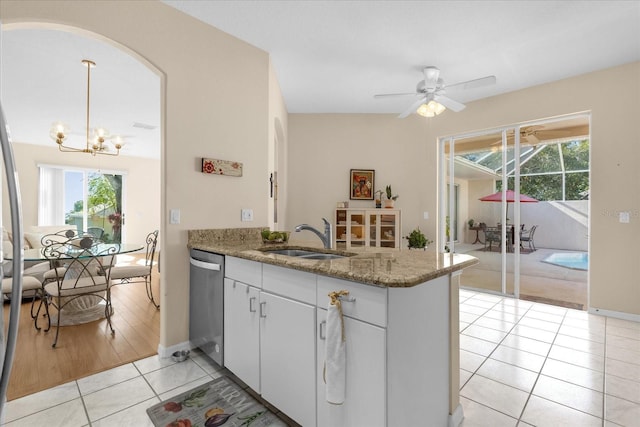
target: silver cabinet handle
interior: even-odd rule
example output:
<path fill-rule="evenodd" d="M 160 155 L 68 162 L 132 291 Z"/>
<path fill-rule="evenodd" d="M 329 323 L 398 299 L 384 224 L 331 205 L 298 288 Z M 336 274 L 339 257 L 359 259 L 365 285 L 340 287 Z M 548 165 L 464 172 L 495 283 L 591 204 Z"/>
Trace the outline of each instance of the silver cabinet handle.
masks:
<path fill-rule="evenodd" d="M 254 306 L 254 303 L 256 299 L 256 297 L 251 297 L 249 300 L 249 311 L 252 312 L 256 312 L 256 310 Z"/>
<path fill-rule="evenodd" d="M 260 312 L 259 316 L 263 318 L 267 318 L 265 309 L 266 305 L 266 302 L 261 302 L 260 305 Z"/>
<path fill-rule="evenodd" d="M 321 340 L 325 340 L 326 338 L 326 334 L 325 336 L 324 330 L 326 326 L 326 321 L 321 321 L 321 322 L 319 325 L 319 337 Z"/>

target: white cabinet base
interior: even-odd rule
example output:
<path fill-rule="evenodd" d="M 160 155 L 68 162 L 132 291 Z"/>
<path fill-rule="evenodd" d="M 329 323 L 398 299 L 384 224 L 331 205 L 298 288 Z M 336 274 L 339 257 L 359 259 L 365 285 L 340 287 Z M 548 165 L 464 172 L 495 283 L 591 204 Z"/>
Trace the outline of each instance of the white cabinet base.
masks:
<path fill-rule="evenodd" d="M 328 403 L 326 399 L 326 388 L 323 375 L 325 356 L 325 340 L 318 333 L 317 350 L 317 377 L 318 427 L 354 426 L 381 427 L 386 426 L 386 412 L 385 408 L 386 396 L 385 358 L 386 350 L 386 334 L 384 329 L 355 319 L 344 317 L 346 357 L 346 386 L 345 401 L 341 406 Z M 318 308 L 318 332 L 327 316 L 327 310 Z"/>

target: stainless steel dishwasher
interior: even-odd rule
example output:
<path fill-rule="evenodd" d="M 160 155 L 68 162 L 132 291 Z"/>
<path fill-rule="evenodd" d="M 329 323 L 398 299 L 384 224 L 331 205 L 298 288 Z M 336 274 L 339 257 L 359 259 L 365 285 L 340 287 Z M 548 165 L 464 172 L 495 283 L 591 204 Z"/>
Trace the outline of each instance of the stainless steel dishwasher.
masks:
<path fill-rule="evenodd" d="M 189 337 L 192 347 L 199 348 L 220 366 L 224 366 L 223 351 L 224 340 L 223 336 L 224 302 L 224 255 L 194 249 L 190 249 L 190 316 Z"/>

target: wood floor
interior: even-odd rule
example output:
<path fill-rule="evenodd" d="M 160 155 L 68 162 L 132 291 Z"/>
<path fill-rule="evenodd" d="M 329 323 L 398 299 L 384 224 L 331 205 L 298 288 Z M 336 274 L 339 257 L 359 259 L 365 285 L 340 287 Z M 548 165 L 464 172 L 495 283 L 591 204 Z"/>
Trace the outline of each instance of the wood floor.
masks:
<path fill-rule="evenodd" d="M 147 297 L 144 282 L 114 286 L 112 293 L 112 303 L 115 310 L 111 320 L 116 334 L 111 335 L 105 319 L 81 325 L 61 327 L 59 338 L 56 348 L 50 347 L 56 334 L 54 325 L 48 332 L 35 330 L 30 314 L 31 300 L 24 300 L 20 314 L 19 332 L 14 362 L 7 394 L 8 401 L 156 354 L 159 342 L 160 328 L 160 313 Z M 155 298 L 159 303 L 159 274 L 154 272 L 152 284 Z M 9 303 L 4 304 L 5 326 L 8 322 Z M 41 316 L 40 325 L 46 324 L 46 319 Z"/>

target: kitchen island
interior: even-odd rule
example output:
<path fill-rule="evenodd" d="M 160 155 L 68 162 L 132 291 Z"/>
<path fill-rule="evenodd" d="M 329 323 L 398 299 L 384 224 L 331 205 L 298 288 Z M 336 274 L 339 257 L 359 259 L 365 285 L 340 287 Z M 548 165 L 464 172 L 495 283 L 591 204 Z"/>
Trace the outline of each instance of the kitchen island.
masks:
<path fill-rule="evenodd" d="M 265 399 L 304 426 L 355 426 L 458 425 L 463 417 L 459 402 L 458 285 L 457 277 L 463 269 L 479 262 L 474 257 L 456 254 L 438 254 L 432 251 L 369 252 L 343 253 L 346 257 L 327 260 L 313 260 L 266 252 L 279 246 L 263 244 L 257 229 L 189 230 L 189 247 L 225 255 L 224 314 L 224 350 L 225 366 Z M 346 341 L 346 397 L 343 405 L 333 405 L 326 402 L 323 377 L 324 363 L 324 328 L 329 291 L 348 290 L 350 296 L 342 303 Z M 326 253 L 341 253 L 336 251 L 317 249 Z"/>

